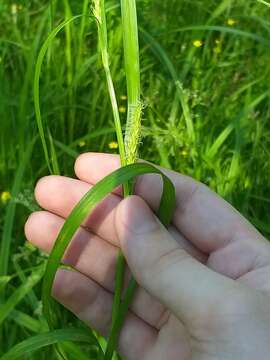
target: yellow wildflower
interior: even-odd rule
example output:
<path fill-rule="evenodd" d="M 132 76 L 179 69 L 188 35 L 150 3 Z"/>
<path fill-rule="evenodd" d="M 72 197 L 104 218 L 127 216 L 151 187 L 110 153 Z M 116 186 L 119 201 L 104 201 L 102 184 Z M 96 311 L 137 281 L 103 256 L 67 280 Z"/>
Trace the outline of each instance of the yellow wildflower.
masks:
<path fill-rule="evenodd" d="M 194 40 L 193 42 L 193 46 L 197 48 L 198 48 L 202 47 L 203 43 L 202 41 L 197 39 L 198 40 Z"/>
<path fill-rule="evenodd" d="M 11 199 L 11 195 L 10 192 L 6 191 L 3 191 L 1 194 L 1 201 L 4 205 L 5 204 Z"/>
<path fill-rule="evenodd" d="M 125 95 L 121 95 L 120 99 L 123 101 L 127 100 L 127 96 Z"/>
<path fill-rule="evenodd" d="M 227 25 L 232 26 L 233 26 L 238 22 L 234 19 L 230 18 L 227 20 Z"/>
<path fill-rule="evenodd" d="M 187 157 L 188 155 L 188 151 L 184 149 L 185 150 L 182 150 L 180 154 L 184 157 Z"/>
<path fill-rule="evenodd" d="M 113 141 L 108 144 L 109 149 L 118 149 L 118 143 L 115 141 Z"/>
<path fill-rule="evenodd" d="M 79 147 L 83 147 L 87 144 L 86 143 L 85 141 L 81 141 L 78 143 Z"/>
<path fill-rule="evenodd" d="M 119 108 L 119 112 L 122 113 L 126 113 L 126 107 L 122 106 L 120 107 Z"/>

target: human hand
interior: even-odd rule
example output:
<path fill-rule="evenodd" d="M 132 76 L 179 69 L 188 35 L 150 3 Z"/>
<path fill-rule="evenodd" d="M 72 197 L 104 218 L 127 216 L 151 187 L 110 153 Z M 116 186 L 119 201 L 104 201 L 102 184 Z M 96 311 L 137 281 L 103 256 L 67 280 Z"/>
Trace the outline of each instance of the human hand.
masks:
<path fill-rule="evenodd" d="M 65 254 L 64 262 L 79 271 L 58 270 L 53 289 L 54 297 L 87 324 L 106 336 L 110 327 L 116 259 L 119 246 L 124 253 L 129 267 L 140 286 L 120 335 L 119 351 L 127 360 L 223 360 L 227 359 L 240 360 L 269 359 L 270 347 L 270 244 L 233 208 L 205 186 L 187 177 L 168 170 L 163 170 L 175 184 L 177 195 L 177 203 L 172 224 L 168 232 L 153 214 L 158 207 L 162 184 L 156 175 L 145 175 L 139 178 L 136 184 L 136 195 L 123 200 L 119 190 L 107 197 L 79 229 Z M 38 182 L 35 193 L 38 202 L 45 211 L 33 213 L 26 223 L 25 232 L 29 241 L 45 251 L 49 252 L 65 219 L 79 200 L 94 184 L 119 166 L 119 158 L 113 155 L 89 153 L 79 156 L 74 169 L 79 180 L 56 176 L 45 177 Z"/>

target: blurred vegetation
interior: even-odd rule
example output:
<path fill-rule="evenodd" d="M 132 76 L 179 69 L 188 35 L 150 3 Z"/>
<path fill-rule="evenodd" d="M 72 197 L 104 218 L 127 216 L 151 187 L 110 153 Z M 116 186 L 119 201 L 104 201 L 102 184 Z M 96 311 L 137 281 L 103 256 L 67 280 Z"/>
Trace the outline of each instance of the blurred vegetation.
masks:
<path fill-rule="evenodd" d="M 269 86 L 270 61 L 270 8 L 253 0 L 224 0 L 219 2 L 212 0 L 137 0 L 140 30 L 142 94 L 144 105 L 143 135 L 140 156 L 155 163 L 192 176 L 208 185 L 233 204 L 269 238 L 270 232 L 270 189 L 269 185 L 270 163 L 270 91 Z M 0 300 L 2 304 L 32 275 L 39 271 L 45 256 L 24 242 L 23 225 L 30 212 L 37 208 L 32 194 L 36 179 L 48 173 L 35 121 L 32 90 L 35 64 L 38 52 L 48 33 L 61 21 L 75 14 L 90 13 L 88 1 L 52 1 L 52 8 L 46 0 L 4 1 L 0 3 L 0 233 Z M 90 16 L 84 16 L 68 26 L 55 39 L 47 55 L 43 66 L 40 92 L 43 117 L 50 129 L 56 148 L 61 175 L 73 175 L 73 162 L 79 153 L 89 151 L 117 152 L 110 103 L 101 62 L 97 53 L 97 34 L 95 22 Z M 12 305 L 2 322 L 0 305 L 0 355 L 22 340 L 46 329 L 40 306 L 40 286 L 33 281 L 24 295 Z M 125 74 L 123 68 L 122 39 L 119 2 L 107 1 L 111 69 L 118 96 L 121 116 L 124 124 L 126 108 Z M 40 354 L 27 357 L 31 359 L 55 358 L 49 349 Z M 80 359 L 73 347 L 70 357 Z M 191 120 L 192 130 L 187 128 L 187 119 Z M 66 314 L 68 322 L 73 317 Z"/>

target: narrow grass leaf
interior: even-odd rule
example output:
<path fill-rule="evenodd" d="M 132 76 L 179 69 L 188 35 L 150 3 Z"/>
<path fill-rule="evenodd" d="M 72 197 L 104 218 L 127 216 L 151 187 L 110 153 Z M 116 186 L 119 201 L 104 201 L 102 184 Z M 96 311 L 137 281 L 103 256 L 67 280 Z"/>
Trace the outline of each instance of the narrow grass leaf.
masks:
<path fill-rule="evenodd" d="M 54 330 L 56 331 L 49 332 L 31 337 L 14 346 L 14 347 L 1 357 L 0 360 L 12 360 L 21 359 L 25 356 L 50 345 L 57 344 L 64 341 L 69 341 L 89 343 L 96 346 L 97 342 L 93 336 L 91 336 L 91 333 L 85 330 L 81 329 L 67 328 L 69 329 Z"/>
<path fill-rule="evenodd" d="M 93 13 L 95 18 L 97 22 L 98 32 L 98 39 L 102 62 L 106 78 L 108 91 L 109 93 L 113 115 L 114 123 L 119 149 L 120 160 L 122 165 L 126 165 L 125 152 L 123 136 L 121 123 L 116 95 L 110 68 L 110 63 L 108 49 L 107 25 L 106 16 L 105 5 L 104 0 L 93 0 Z"/>
<path fill-rule="evenodd" d="M 210 31 L 217 32 L 226 33 L 249 39 L 250 39 L 259 43 L 260 43 L 268 48 L 270 48 L 270 41 L 267 39 L 263 37 L 250 32 L 239 29 L 231 28 L 224 26 L 199 25 L 194 25 L 192 26 L 182 27 L 166 33 L 160 34 L 162 36 L 167 36 L 172 33 L 191 31 Z"/>
<path fill-rule="evenodd" d="M 217 7 L 213 12 L 209 20 L 209 22 L 210 22 L 217 18 L 223 13 L 231 7 L 232 1 L 233 0 L 223 0 L 223 1 L 219 3 Z"/>
<path fill-rule="evenodd" d="M 153 52 L 169 72 L 173 80 L 176 87 L 180 103 L 181 104 L 186 124 L 187 130 L 188 135 L 191 141 L 195 142 L 195 132 L 193 123 L 190 108 L 189 110 L 188 100 L 178 76 L 177 72 L 172 62 L 169 58 L 165 51 L 157 41 L 144 29 L 140 27 L 140 32 L 145 42 L 150 45 L 150 47 Z"/>
<path fill-rule="evenodd" d="M 48 327 L 46 326 L 47 324 L 41 321 L 36 319 L 29 315 L 21 311 L 15 310 L 14 310 L 10 313 L 9 318 L 11 319 L 17 324 L 23 328 L 27 329 L 34 333 L 39 333 L 43 332 L 48 331 Z"/>
<path fill-rule="evenodd" d="M 16 306 L 27 294 L 40 280 L 42 277 L 44 273 L 45 268 L 44 264 L 43 264 L 33 271 L 31 275 L 27 278 L 26 282 L 19 286 L 6 301 L 5 303 L 0 306 L 0 324 L 6 319 Z"/>
<path fill-rule="evenodd" d="M 6 286 L 12 278 L 11 276 L 1 276 L 0 279 L 0 293 L 4 290 Z"/>
<path fill-rule="evenodd" d="M 33 87 L 34 95 L 34 101 L 35 111 L 38 129 L 42 144 L 46 162 L 50 172 L 53 173 L 53 168 L 51 162 L 50 156 L 49 147 L 46 140 L 46 133 L 41 114 L 40 103 L 40 96 L 39 87 L 41 72 L 42 64 L 47 51 L 52 41 L 61 30 L 71 22 L 81 17 L 83 15 L 78 15 L 70 18 L 59 24 L 56 28 L 51 31 L 43 45 L 39 53 L 35 69 L 34 82 L 34 89 Z"/>
<path fill-rule="evenodd" d="M 8 269 L 8 264 L 10 257 L 10 250 L 12 238 L 12 233 L 17 203 L 14 201 L 10 201 L 7 208 L 4 220 L 4 224 L 2 234 L 1 246 L 0 251 L 0 275 L 7 275 Z M 15 174 L 14 182 L 12 186 L 11 194 L 11 198 L 14 199 L 18 196 L 23 179 L 23 176 L 30 157 L 32 152 L 32 150 L 37 138 L 36 137 L 30 142 L 29 142 L 25 150 L 20 159 L 19 165 Z"/>
<path fill-rule="evenodd" d="M 234 126 L 233 124 L 229 124 L 221 133 L 217 138 L 210 148 L 207 152 L 207 154 L 206 154 L 208 158 L 213 158 L 217 153 L 220 148 L 221 147 L 232 132 L 234 128 Z"/>
<path fill-rule="evenodd" d="M 268 1 L 261 0 L 257 0 L 258 2 L 263 4 L 269 7 L 270 7 L 270 3 L 266 2 Z"/>
<path fill-rule="evenodd" d="M 174 186 L 168 177 L 167 177 L 159 170 L 150 164 L 142 163 L 138 163 L 123 167 L 115 171 L 99 182 L 87 193 L 75 207 L 67 219 L 58 236 L 53 249 L 48 260 L 47 266 L 43 282 L 42 301 L 43 301 L 44 313 L 50 327 L 53 328 L 57 325 L 55 302 L 51 297 L 51 292 L 54 279 L 57 270 L 61 262 L 63 255 L 73 236 L 85 218 L 93 211 L 97 204 L 117 187 L 142 174 L 159 174 L 163 180 L 163 190 L 158 215 L 163 224 L 166 225 L 170 222 L 175 205 L 175 191 Z"/>

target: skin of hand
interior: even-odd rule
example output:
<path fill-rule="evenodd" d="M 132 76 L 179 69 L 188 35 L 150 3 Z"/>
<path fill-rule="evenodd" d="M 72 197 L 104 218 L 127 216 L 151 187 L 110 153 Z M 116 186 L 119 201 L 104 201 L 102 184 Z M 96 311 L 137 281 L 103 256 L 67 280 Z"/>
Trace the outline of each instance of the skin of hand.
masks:
<path fill-rule="evenodd" d="M 136 181 L 136 195 L 123 200 L 119 189 L 105 199 L 87 219 L 78 230 L 65 254 L 63 261 L 78 271 L 58 270 L 53 289 L 53 296 L 82 320 L 106 337 L 111 319 L 116 258 L 119 246 L 124 253 L 129 267 L 126 276 L 127 281 L 132 271 L 140 286 L 120 335 L 119 350 L 126 360 L 221 360 L 225 359 L 238 360 L 270 359 L 270 246 L 266 239 L 233 208 L 216 194 L 203 185 L 186 176 L 164 169 L 176 186 L 177 203 L 172 224 L 167 231 L 153 214 L 159 203 L 162 183 L 157 175 L 144 175 Z M 45 252 L 49 252 L 65 219 L 79 200 L 94 184 L 119 166 L 118 156 L 105 154 L 85 153 L 76 160 L 75 171 L 78 179 L 56 176 L 45 177 L 38 182 L 35 192 L 36 199 L 44 211 L 32 213 L 25 226 L 26 238 Z"/>

